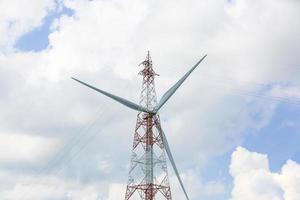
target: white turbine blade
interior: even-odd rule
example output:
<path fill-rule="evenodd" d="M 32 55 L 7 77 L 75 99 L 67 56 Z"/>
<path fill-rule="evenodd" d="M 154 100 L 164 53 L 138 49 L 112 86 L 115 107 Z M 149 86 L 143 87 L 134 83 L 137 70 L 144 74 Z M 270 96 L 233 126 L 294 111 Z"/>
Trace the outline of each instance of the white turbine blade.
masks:
<path fill-rule="evenodd" d="M 159 102 L 159 103 L 156 108 L 156 112 L 162 107 L 175 92 L 181 85 L 186 79 L 194 70 L 204 59 L 207 55 L 206 55 L 196 63 L 182 78 L 178 81 L 164 94 Z"/>
<path fill-rule="evenodd" d="M 177 177 L 183 191 L 185 195 L 187 200 L 189 200 L 189 198 L 185 189 L 182 181 L 180 177 L 179 173 L 175 164 L 175 162 L 172 155 L 167 139 L 162 129 L 161 128 L 161 132 L 164 146 L 166 150 L 166 152 L 168 156 L 175 173 Z"/>
<path fill-rule="evenodd" d="M 77 79 L 72 77 L 72 79 L 92 89 L 105 95 L 106 96 L 107 96 L 124 105 L 130 108 L 135 110 L 149 113 L 149 111 L 147 111 L 147 109 L 143 107 L 132 102 L 125 99 L 109 93 L 97 88 L 92 86 Z"/>

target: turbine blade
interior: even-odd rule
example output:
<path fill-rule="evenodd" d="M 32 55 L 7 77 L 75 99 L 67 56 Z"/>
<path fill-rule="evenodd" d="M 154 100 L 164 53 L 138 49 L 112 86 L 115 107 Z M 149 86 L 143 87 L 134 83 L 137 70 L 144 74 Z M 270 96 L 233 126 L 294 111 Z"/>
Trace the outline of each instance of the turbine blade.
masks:
<path fill-rule="evenodd" d="M 168 100 L 176 91 L 187 78 L 194 70 L 205 58 L 208 55 L 206 55 L 200 59 L 184 76 L 178 81 L 163 95 L 156 108 L 156 113 Z"/>
<path fill-rule="evenodd" d="M 162 129 L 160 128 L 162 136 L 164 146 L 166 150 L 166 152 L 168 156 L 175 173 L 177 177 L 183 191 L 185 195 L 187 200 L 189 200 L 189 198 L 185 189 L 182 181 L 178 171 L 174 160 L 172 154 L 166 137 Z"/>
<path fill-rule="evenodd" d="M 72 77 L 72 79 L 92 89 L 103 94 L 103 95 L 107 96 L 124 105 L 132 109 L 139 111 L 150 113 L 147 109 L 143 107 L 132 102 L 125 99 L 109 93 L 107 92 L 92 86 L 77 79 Z"/>

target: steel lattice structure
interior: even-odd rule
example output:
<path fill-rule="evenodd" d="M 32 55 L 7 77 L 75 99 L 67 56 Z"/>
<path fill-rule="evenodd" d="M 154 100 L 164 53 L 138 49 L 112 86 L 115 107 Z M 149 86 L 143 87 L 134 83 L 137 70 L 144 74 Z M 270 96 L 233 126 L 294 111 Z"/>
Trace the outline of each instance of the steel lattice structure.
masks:
<path fill-rule="evenodd" d="M 164 144 L 162 140 L 161 128 L 159 116 L 158 114 L 154 115 L 140 111 L 137 115 L 137 119 L 134 137 L 130 171 L 129 172 L 128 184 L 126 189 L 125 200 L 133 199 L 138 196 L 144 200 L 152 200 L 156 196 L 161 196 L 161 199 L 172 200 L 168 176 Z M 152 112 L 157 104 L 154 79 L 157 74 L 153 71 L 152 61 L 148 52 L 146 60 L 141 63 L 143 67 L 139 74 L 143 76 L 142 89 L 140 100 L 139 104 Z"/>
<path fill-rule="evenodd" d="M 205 59 L 206 55 L 199 60 L 194 66 L 163 95 L 159 102 L 157 102 L 154 79 L 157 74 L 153 71 L 152 61 L 148 52 L 146 60 L 141 63 L 143 67 L 139 74 L 143 76 L 142 90 L 139 104 L 130 101 L 102 90 L 79 80 L 74 78 L 71 78 L 78 82 L 138 112 L 134 138 L 130 169 L 128 182 L 125 195 L 125 200 L 135 200 L 139 199 L 146 200 L 159 200 L 163 199 L 170 200 L 172 199 L 167 169 L 165 152 L 168 157 L 182 189 L 187 200 L 189 199 L 178 171 L 174 160 L 165 134 L 161 127 L 158 111 L 163 106 L 201 62 Z"/>

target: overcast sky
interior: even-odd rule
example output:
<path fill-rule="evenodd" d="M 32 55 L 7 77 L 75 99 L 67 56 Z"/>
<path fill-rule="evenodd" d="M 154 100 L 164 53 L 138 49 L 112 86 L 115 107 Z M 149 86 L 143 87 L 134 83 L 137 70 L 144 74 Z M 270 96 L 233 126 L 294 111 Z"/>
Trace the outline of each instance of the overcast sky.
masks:
<path fill-rule="evenodd" d="M 162 125 L 168 138 L 173 154 L 191 200 L 300 200 L 300 0 L 294 0 L 143 0 L 0 0 L 0 196 L 2 200 L 117 200 L 124 199 L 136 117 L 137 113 L 93 91 L 83 87 L 69 78 L 72 76 L 138 103 L 142 78 L 137 74 L 141 69 L 138 65 L 150 50 L 155 70 L 160 76 L 156 77 L 156 87 L 158 98 L 204 55 L 209 54 L 198 68 L 160 111 Z M 185 199 L 182 191 L 169 164 L 169 171 L 173 199 Z"/>

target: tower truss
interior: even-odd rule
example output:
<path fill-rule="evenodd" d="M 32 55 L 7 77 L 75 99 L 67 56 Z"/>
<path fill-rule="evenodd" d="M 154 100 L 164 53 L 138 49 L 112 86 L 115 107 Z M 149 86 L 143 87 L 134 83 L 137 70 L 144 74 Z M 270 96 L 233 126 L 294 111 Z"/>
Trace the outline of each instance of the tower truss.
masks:
<path fill-rule="evenodd" d="M 135 200 L 139 199 L 146 200 L 172 200 L 165 153 L 165 148 L 161 131 L 160 117 L 157 113 L 154 115 L 148 112 L 141 111 L 137 114 L 137 118 L 134 136 L 132 150 L 131 162 L 125 196 L 125 200 Z M 154 111 L 155 107 L 157 104 L 157 100 L 154 80 L 157 75 L 153 69 L 152 62 L 149 51 L 146 58 L 140 65 L 144 68 L 139 73 L 143 78 L 141 95 L 139 105 L 150 111 Z"/>

